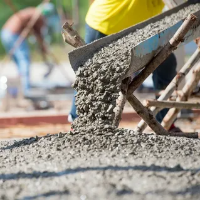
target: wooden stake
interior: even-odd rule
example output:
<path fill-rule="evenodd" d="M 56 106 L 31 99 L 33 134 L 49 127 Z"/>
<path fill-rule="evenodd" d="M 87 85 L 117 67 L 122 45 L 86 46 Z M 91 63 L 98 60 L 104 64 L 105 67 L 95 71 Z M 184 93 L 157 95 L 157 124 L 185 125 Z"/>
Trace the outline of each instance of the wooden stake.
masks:
<path fill-rule="evenodd" d="M 169 42 L 152 60 L 138 75 L 134 78 L 129 86 L 128 92 L 127 95 L 131 95 L 143 82 L 164 60 L 171 54 L 173 50 L 175 50 L 180 43 L 181 42 L 183 41 L 184 37 L 191 27 L 197 18 L 197 17 L 191 14 L 185 19 L 185 20 L 181 27 L 180 27 L 172 38 Z M 142 132 L 141 129 L 144 129 L 145 125 L 146 127 L 145 123 L 141 122 L 138 126 L 135 131 L 138 132 Z"/>
<path fill-rule="evenodd" d="M 198 18 L 192 14 L 190 14 L 185 20 L 184 22 L 169 42 L 169 43 L 165 45 L 161 51 L 156 55 L 144 69 L 134 78 L 133 79 L 130 85 L 129 84 L 128 94 L 132 94 L 143 82 L 164 60 L 175 50 L 180 43 L 184 41 L 184 37 L 186 34 L 190 29 L 196 20 Z"/>
<path fill-rule="evenodd" d="M 169 133 L 163 128 L 159 122 L 157 122 L 157 121 L 153 115 L 153 114 L 148 108 L 144 107 L 138 99 L 132 94 L 127 96 L 127 99 L 131 105 L 137 113 L 149 126 L 156 134 L 161 135 L 169 135 Z"/>
<path fill-rule="evenodd" d="M 173 99 L 182 94 L 182 90 L 177 90 L 173 92 L 170 96 L 169 98 L 171 102 L 172 101 L 174 101 L 170 99 L 173 98 Z M 160 97 L 164 92 L 165 94 L 165 90 L 163 90 L 159 92 L 155 95 L 158 96 Z M 170 82 L 169 86 L 171 84 Z M 176 85 L 178 86 L 177 83 Z M 179 80 L 178 78 L 177 80 Z M 157 98 L 157 100 L 158 100 L 158 99 Z"/>
<path fill-rule="evenodd" d="M 149 126 L 157 135 L 172 136 L 184 137 L 191 138 L 199 138 L 200 136 L 200 134 L 196 132 L 192 133 L 174 132 L 169 132 L 164 129 L 158 121 L 154 118 L 153 114 L 148 108 L 144 107 L 138 99 L 133 95 L 129 95 L 127 99 L 131 105 L 137 113 L 140 116 L 144 119 Z"/>
<path fill-rule="evenodd" d="M 184 102 L 168 101 L 164 101 L 150 100 L 146 100 L 145 102 L 145 106 L 148 107 L 153 106 L 163 108 L 171 108 L 186 109 L 200 109 L 200 103 L 192 103 Z"/>
<path fill-rule="evenodd" d="M 166 100 L 170 97 L 177 87 L 182 81 L 194 65 L 200 58 L 200 52 L 198 47 L 192 56 L 191 56 L 187 62 L 181 69 L 179 72 L 174 78 L 164 91 L 165 92 L 162 92 L 160 97 L 158 99 L 159 101 Z M 147 125 L 144 120 L 141 120 L 137 126 L 136 130 L 134 131 L 139 132 L 143 132 Z M 155 116 L 160 110 L 160 108 L 152 107 L 151 110 L 154 114 Z"/>
<path fill-rule="evenodd" d="M 129 77 L 125 79 L 122 82 L 122 83 L 120 95 L 118 99 L 118 100 L 115 113 L 115 118 L 113 122 L 113 125 L 117 127 L 118 127 L 121 120 L 121 116 L 126 102 L 126 98 L 127 94 L 128 86 L 131 80 L 131 77 Z"/>
<path fill-rule="evenodd" d="M 197 138 L 195 139 L 200 138 L 200 133 L 196 132 L 182 133 L 184 132 L 169 132 L 169 136 L 181 137 L 192 138 Z"/>
<path fill-rule="evenodd" d="M 85 41 L 79 36 L 78 32 L 73 29 L 72 26 L 73 25 L 71 25 L 67 22 L 65 22 L 65 23 L 62 28 L 63 28 L 62 33 L 63 38 L 65 42 L 76 48 L 85 45 Z"/>
<path fill-rule="evenodd" d="M 193 90 L 196 86 L 198 83 L 200 79 L 200 61 L 195 67 L 192 73 L 192 77 L 190 79 L 185 85 L 182 90 L 183 91 L 183 95 L 178 97 L 177 99 L 178 103 L 180 101 L 187 101 Z M 163 120 L 162 124 L 164 127 L 164 128 L 168 130 L 171 126 L 171 125 L 174 121 L 175 120 L 178 113 L 179 113 L 180 109 L 176 108 L 173 108 L 169 110 L 167 114 Z"/>

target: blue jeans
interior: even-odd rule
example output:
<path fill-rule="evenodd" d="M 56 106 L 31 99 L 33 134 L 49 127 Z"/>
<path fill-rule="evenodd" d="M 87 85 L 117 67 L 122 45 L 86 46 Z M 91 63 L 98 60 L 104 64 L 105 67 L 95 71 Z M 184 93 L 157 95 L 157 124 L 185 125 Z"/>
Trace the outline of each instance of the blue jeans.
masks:
<path fill-rule="evenodd" d="M 168 84 L 169 84 L 176 74 L 176 68 L 177 64 L 176 59 L 174 54 L 171 54 L 153 73 L 153 77 L 154 89 L 157 90 L 161 90 L 165 89 Z M 96 30 L 95 30 L 86 24 L 86 34 L 85 39 L 86 43 L 89 43 L 97 39 L 99 39 L 105 36 L 104 34 Z M 75 90 L 70 114 L 74 120 L 77 116 L 76 111 L 75 98 L 76 92 Z M 157 121 L 161 122 L 164 117 L 168 111 L 168 109 L 163 109 L 163 110 L 159 112 L 156 116 Z"/>
<path fill-rule="evenodd" d="M 29 69 L 30 65 L 30 54 L 28 45 L 25 39 L 15 50 L 12 56 L 12 58 L 16 65 L 21 78 L 22 88 L 23 86 L 23 91 L 24 95 L 26 95 L 30 87 Z M 3 29 L 1 32 L 1 41 L 7 53 L 12 49 L 19 37 L 19 35 L 18 34 L 14 34 L 10 31 L 6 29 Z"/>
<path fill-rule="evenodd" d="M 157 90 L 164 90 L 168 85 L 171 81 L 176 75 L 177 72 L 176 71 L 177 63 L 175 55 L 173 53 L 153 72 L 153 79 L 154 89 Z M 167 113 L 169 109 L 164 109 L 160 111 L 156 116 L 157 121 L 161 123 L 163 119 Z M 158 98 L 158 97 L 159 96 L 155 97 Z"/>

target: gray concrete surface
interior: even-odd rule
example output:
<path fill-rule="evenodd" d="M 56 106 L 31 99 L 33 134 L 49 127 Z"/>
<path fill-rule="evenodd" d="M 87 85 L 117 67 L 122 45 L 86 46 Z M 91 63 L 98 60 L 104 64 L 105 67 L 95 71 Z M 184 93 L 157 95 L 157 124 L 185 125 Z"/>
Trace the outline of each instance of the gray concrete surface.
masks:
<path fill-rule="evenodd" d="M 143 200 L 196 200 L 200 198 L 200 163 L 199 154 L 200 140 L 149 135 L 134 135 L 132 131 L 118 130 L 113 132 L 108 131 L 101 135 L 88 133 L 64 134 L 60 134 L 38 138 L 32 138 L 18 141 L 10 140 L 0 142 L 0 199 L 8 200 L 19 199 L 17 200 L 54 199 L 72 200 L 117 199 L 124 200 L 128 199 Z"/>

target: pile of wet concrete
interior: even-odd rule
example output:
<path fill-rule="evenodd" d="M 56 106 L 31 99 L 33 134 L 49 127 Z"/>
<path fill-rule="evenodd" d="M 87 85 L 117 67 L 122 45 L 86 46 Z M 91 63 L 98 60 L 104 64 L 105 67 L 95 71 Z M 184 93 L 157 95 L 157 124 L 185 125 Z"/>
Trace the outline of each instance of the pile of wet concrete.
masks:
<path fill-rule="evenodd" d="M 54 135 L 50 135 L 15 141 L 0 141 L 0 199 L 18 199 L 22 200 L 37 199 L 70 199 L 74 200 L 99 199 L 149 199 L 153 200 L 158 199 L 194 199 L 198 199 L 200 195 L 200 151 L 200 144 L 198 140 L 183 138 L 168 137 L 142 134 L 136 136 L 131 130 L 119 129 L 115 134 L 111 134 L 96 135 L 88 133 L 76 134 L 72 133 L 61 133 Z"/>

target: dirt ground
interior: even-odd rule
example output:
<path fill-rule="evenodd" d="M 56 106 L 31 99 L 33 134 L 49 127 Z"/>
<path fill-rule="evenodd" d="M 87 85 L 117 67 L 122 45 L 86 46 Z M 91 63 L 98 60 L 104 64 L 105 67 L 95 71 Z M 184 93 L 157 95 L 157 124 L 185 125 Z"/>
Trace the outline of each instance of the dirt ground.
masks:
<path fill-rule="evenodd" d="M 15 138 L 26 138 L 38 136 L 43 136 L 47 134 L 55 134 L 59 132 L 67 132 L 71 130 L 71 125 L 69 124 L 45 124 L 41 125 L 29 126 L 21 124 L 22 125 L 18 124 L 19 125 L 11 126 L 10 126 L 6 128 L 0 128 L 0 139 L 4 139 Z M 132 128 L 132 129 L 137 125 L 138 121 L 137 119 L 136 121 L 130 122 L 132 121 L 126 122 L 122 122 L 120 125 L 121 128 L 126 128 L 124 127 Z"/>
<path fill-rule="evenodd" d="M 0 199 L 18 199 L 22 200 L 37 199 L 79 199 L 83 200 L 90 199 L 146 199 L 151 200 L 162 199 L 166 200 L 173 199 L 200 199 L 200 163 L 199 154 L 200 143 L 198 139 L 192 139 L 147 135 L 136 135 L 131 131 L 121 129 L 113 133 L 109 131 L 103 135 L 84 133 L 74 134 L 72 133 L 49 135 L 42 137 L 33 137 L 29 139 L 0 141 Z"/>
<path fill-rule="evenodd" d="M 71 125 L 69 124 L 47 124 L 31 126 L 21 124 L 18 124 L 18 125 L 1 128 L 0 129 L 0 140 L 9 139 L 26 138 L 38 136 L 43 136 L 47 134 L 55 134 L 61 132 L 67 132 L 71 130 Z M 178 122 L 177 123 L 177 124 L 180 128 L 186 132 L 191 132 L 200 130 L 200 119 L 198 123 L 194 122 L 194 124 L 187 120 L 182 120 Z M 121 122 L 120 127 L 121 128 L 125 128 L 134 129 L 139 121 L 138 122 L 138 118 L 136 121 L 127 121 Z M 151 129 L 147 128 L 145 132 L 152 132 Z"/>
<path fill-rule="evenodd" d="M 0 140 L 9 139 L 26 138 L 38 136 L 43 136 L 47 134 L 55 134 L 61 132 L 67 132 L 71 130 L 71 124 L 55 124 L 43 123 L 39 125 L 35 125 L 29 126 L 31 125 L 18 124 L 6 127 L 0 127 Z M 191 119 L 178 119 L 176 122 L 176 126 L 180 127 L 181 130 L 185 132 L 200 132 L 200 120 L 199 113 L 194 115 L 196 116 L 190 120 Z M 130 120 L 124 120 L 120 122 L 120 128 L 127 128 L 133 130 L 134 130 L 137 125 L 139 121 L 139 117 L 137 118 L 130 118 Z M 152 133 L 151 129 L 147 128 L 144 132 Z"/>

